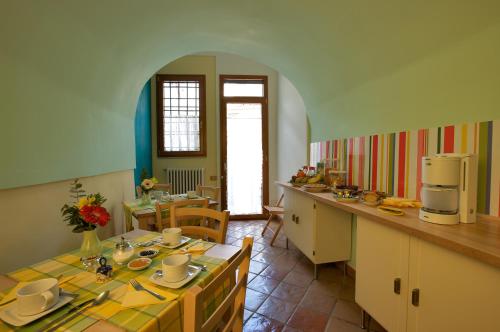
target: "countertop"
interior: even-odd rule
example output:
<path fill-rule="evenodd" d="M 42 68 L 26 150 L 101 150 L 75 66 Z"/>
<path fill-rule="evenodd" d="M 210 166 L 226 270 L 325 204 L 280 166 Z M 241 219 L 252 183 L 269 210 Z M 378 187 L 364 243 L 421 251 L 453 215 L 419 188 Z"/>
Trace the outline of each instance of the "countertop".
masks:
<path fill-rule="evenodd" d="M 407 233 L 414 236 L 459 253 L 495 266 L 500 268 L 500 218 L 478 214 L 477 222 L 473 224 L 443 225 L 432 224 L 427 222 L 421 221 L 418 217 L 418 208 L 404 208 L 405 215 L 401 216 L 394 216 L 385 214 L 378 211 L 375 207 L 371 207 L 360 203 L 347 203 L 337 202 L 333 197 L 332 192 L 318 193 L 309 193 L 300 188 L 294 187 L 290 183 L 277 182 L 277 184 L 285 188 L 308 196 L 319 202 L 329 205 Z"/>

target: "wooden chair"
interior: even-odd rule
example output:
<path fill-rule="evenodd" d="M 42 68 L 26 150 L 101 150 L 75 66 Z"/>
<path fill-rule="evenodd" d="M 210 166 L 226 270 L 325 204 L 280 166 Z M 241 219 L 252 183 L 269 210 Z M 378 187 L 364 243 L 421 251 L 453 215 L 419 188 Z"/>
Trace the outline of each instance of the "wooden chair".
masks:
<path fill-rule="evenodd" d="M 213 200 L 219 202 L 220 202 L 220 187 L 207 186 L 197 185 L 196 188 L 196 192 L 198 196 L 203 197 L 208 197 Z"/>
<path fill-rule="evenodd" d="M 242 248 L 237 257 L 213 280 L 204 288 L 197 285 L 187 290 L 184 299 L 184 332 L 205 332 L 212 331 L 216 328 L 222 326 L 223 332 L 230 331 L 240 332 L 243 328 L 243 323 L 244 307 L 246 292 L 246 287 L 249 271 L 249 265 L 251 256 L 253 241 L 253 237 L 245 237 L 243 241 Z M 226 282 L 235 276 L 237 268 L 238 270 L 238 275 L 235 283 L 230 283 L 231 287 L 227 296 L 206 321 L 203 321 L 203 308 L 204 300 L 215 293 Z M 223 318 L 229 313 L 227 321 L 223 323 Z"/>
<path fill-rule="evenodd" d="M 224 245 L 226 236 L 229 218 L 229 211 L 224 211 L 220 212 L 209 208 L 203 208 L 181 207 L 173 205 L 170 209 L 170 223 L 171 227 L 178 227 L 182 229 L 182 233 L 184 234 L 197 236 L 203 239 L 207 238 Z M 179 220 L 186 218 L 200 217 L 205 220 L 207 218 L 219 223 L 217 229 L 206 227 L 204 223 L 199 226 L 183 226 L 179 224 Z"/>
<path fill-rule="evenodd" d="M 156 229 L 159 233 L 165 228 L 172 227 L 170 220 L 170 215 L 168 214 L 164 219 L 162 215 L 162 211 L 169 209 L 171 215 L 171 210 L 172 206 L 182 207 L 189 206 L 208 208 L 208 199 L 193 199 L 191 200 L 184 200 L 176 202 L 169 202 L 161 204 L 157 202 L 156 204 L 155 215 L 156 222 L 155 223 Z M 190 218 L 185 218 L 182 220 L 187 220 Z"/>
<path fill-rule="evenodd" d="M 283 220 L 281 216 L 284 214 L 284 209 L 281 205 L 281 203 L 284 197 L 284 194 L 282 194 L 279 199 L 276 205 L 277 206 L 264 206 L 264 208 L 269 214 L 269 218 L 261 234 L 263 236 L 267 229 L 269 228 L 269 229 L 274 235 L 271 241 L 271 246 L 273 246 L 274 242 L 276 239 L 283 225 Z M 278 226 L 275 231 L 270 227 L 269 226 L 271 222 L 274 217 L 277 217 L 279 222 Z"/>
<path fill-rule="evenodd" d="M 153 190 L 160 190 L 166 192 L 170 192 L 171 188 L 171 184 L 155 184 L 153 188 Z M 137 197 L 142 197 L 142 195 L 143 191 L 141 186 L 139 184 L 136 188 Z"/>

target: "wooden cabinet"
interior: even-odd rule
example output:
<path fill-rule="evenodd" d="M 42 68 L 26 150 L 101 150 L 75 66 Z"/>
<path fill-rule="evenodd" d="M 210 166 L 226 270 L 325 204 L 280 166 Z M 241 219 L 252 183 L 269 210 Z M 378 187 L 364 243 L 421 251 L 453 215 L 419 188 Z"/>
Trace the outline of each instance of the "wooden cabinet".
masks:
<path fill-rule="evenodd" d="M 389 331 L 405 331 L 406 327 L 407 297 L 408 289 L 408 265 L 410 241 L 410 235 L 386 227 L 377 223 L 371 222 L 358 217 L 357 221 L 356 262 L 356 288 L 355 298 L 357 303 Z"/>
<path fill-rule="evenodd" d="M 487 332 L 500 331 L 500 320 L 497 316 L 500 312 L 500 269 L 475 260 L 460 254 L 358 216 L 357 227 L 356 302 L 389 331 L 428 332 L 452 331 L 457 332 L 476 331 Z M 399 295 L 394 282 L 400 278 Z"/>
<path fill-rule="evenodd" d="M 284 230 L 287 238 L 295 244 L 315 265 L 323 263 L 349 260 L 351 251 L 351 214 L 324 204 L 316 202 L 313 198 L 301 193 L 285 189 L 284 206 L 285 211 L 284 218 Z"/>

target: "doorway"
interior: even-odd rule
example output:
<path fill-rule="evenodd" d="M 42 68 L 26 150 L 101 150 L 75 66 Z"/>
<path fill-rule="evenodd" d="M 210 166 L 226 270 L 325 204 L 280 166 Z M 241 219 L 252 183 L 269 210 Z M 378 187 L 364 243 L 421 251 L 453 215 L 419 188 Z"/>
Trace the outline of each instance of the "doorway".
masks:
<path fill-rule="evenodd" d="M 264 217 L 262 206 L 268 204 L 268 191 L 269 187 L 268 180 L 268 101 L 267 76 L 243 75 L 220 75 L 220 106 L 221 150 L 221 200 L 222 208 L 231 211 L 231 219 L 260 219 Z"/>

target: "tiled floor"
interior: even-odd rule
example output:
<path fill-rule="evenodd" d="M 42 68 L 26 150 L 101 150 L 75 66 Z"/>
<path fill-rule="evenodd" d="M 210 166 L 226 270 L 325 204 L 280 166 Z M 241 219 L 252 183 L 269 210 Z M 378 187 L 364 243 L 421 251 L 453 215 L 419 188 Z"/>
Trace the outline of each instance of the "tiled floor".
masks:
<path fill-rule="evenodd" d="M 265 221 L 231 221 L 228 228 L 226 243 L 240 246 L 243 237 L 249 235 L 254 237 L 254 242 L 245 307 L 245 322 L 244 331 L 295 331 L 314 332 L 318 331 L 341 332 L 365 332 L 360 327 L 361 309 L 354 301 L 354 282 L 351 278 L 343 276 L 343 272 L 331 264 L 325 264 L 320 267 L 318 280 L 313 280 L 313 265 L 290 241 L 289 250 L 285 249 L 286 244 L 284 234 L 280 234 L 273 247 L 269 245 L 272 233 L 268 231 L 263 238 L 261 234 Z M 370 325 L 370 331 L 383 332 L 383 328 L 373 320 Z"/>

